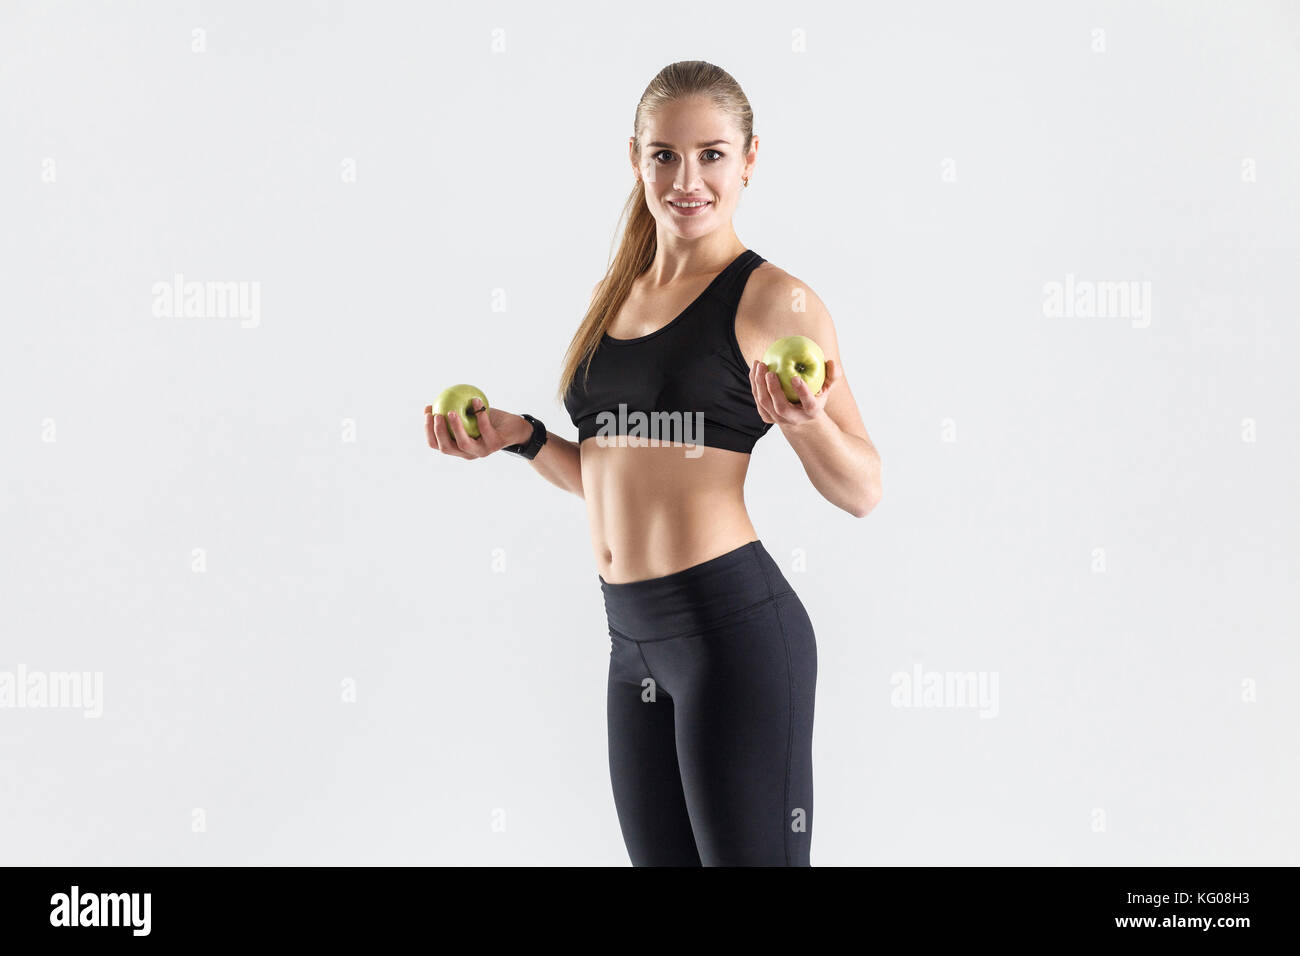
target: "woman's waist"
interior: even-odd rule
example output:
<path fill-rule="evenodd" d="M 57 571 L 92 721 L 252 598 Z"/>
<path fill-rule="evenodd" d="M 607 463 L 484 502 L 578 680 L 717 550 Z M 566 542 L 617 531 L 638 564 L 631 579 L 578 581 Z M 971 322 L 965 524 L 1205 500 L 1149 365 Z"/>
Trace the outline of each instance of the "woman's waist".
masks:
<path fill-rule="evenodd" d="M 710 552 L 712 556 L 673 573 L 619 583 L 607 580 L 603 574 L 598 577 L 611 633 L 637 641 L 665 639 L 700 632 L 724 623 L 735 623 L 740 615 L 759 612 L 761 608 L 777 598 L 794 591 L 761 541 L 754 539 L 734 547 L 719 545 Z M 719 546 L 728 549 L 719 555 Z"/>
<path fill-rule="evenodd" d="M 598 573 L 604 581 L 625 583 L 677 573 L 755 540 L 757 536 L 751 522 L 743 513 L 738 516 L 715 514 L 707 525 L 700 522 L 665 521 L 638 526 L 619 523 L 592 526 L 592 541 Z"/>
<path fill-rule="evenodd" d="M 599 568 L 608 580 L 628 580 L 670 573 L 720 553 L 724 545 L 733 548 L 757 538 L 740 487 L 697 487 L 683 490 L 666 483 L 659 487 L 635 490 L 622 485 L 603 494 L 588 489 L 586 500 L 591 537 Z"/>

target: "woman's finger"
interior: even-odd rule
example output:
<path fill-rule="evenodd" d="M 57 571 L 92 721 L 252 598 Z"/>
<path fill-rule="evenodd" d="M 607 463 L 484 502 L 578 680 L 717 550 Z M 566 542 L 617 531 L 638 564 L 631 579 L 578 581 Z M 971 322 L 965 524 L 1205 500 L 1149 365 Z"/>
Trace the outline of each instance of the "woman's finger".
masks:
<path fill-rule="evenodd" d="M 810 420 L 819 414 L 824 404 L 824 391 L 814 394 L 806 381 L 800 376 L 794 376 L 797 381 L 795 387 L 800 397 L 800 402 L 795 413 L 804 421 Z"/>
<path fill-rule="evenodd" d="M 470 437 L 466 431 L 463 422 L 459 413 L 453 411 L 448 414 L 450 426 L 458 448 L 469 458 L 475 458 L 482 457 L 481 442 Z"/>
<path fill-rule="evenodd" d="M 499 440 L 499 436 L 490 420 L 490 410 L 483 407 L 481 399 L 473 398 L 473 405 L 475 412 L 474 419 L 477 423 L 486 454 L 490 451 L 502 447 L 504 443 Z"/>
<path fill-rule="evenodd" d="M 791 375 L 791 387 L 795 392 L 799 402 L 789 402 L 784 409 L 790 421 L 797 423 L 807 421 L 815 411 L 815 402 L 805 380 L 799 375 Z"/>
<path fill-rule="evenodd" d="M 825 395 L 835 383 L 839 377 L 838 368 L 833 360 L 828 359 L 826 363 L 826 373 L 822 387 L 817 395 Z"/>
<path fill-rule="evenodd" d="M 756 361 L 751 369 L 751 386 L 754 396 L 755 404 L 759 411 L 761 419 L 766 423 L 775 423 L 771 410 L 767 406 L 764 396 L 766 389 L 760 384 L 760 380 L 767 372 L 767 368 L 763 363 Z"/>
<path fill-rule="evenodd" d="M 781 388 L 780 378 L 777 373 L 765 370 L 764 383 L 773 410 L 778 417 L 784 418 L 784 410 L 783 406 L 791 404 Z"/>
<path fill-rule="evenodd" d="M 468 459 L 470 456 L 461 451 L 449 431 L 446 421 L 446 415 L 435 415 L 435 433 L 437 437 L 439 450 L 445 454 Z"/>

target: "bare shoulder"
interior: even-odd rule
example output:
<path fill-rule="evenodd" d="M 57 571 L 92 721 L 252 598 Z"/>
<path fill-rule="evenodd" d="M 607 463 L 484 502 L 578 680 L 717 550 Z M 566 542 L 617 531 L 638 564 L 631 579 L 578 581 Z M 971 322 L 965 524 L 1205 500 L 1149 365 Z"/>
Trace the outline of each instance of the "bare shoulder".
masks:
<path fill-rule="evenodd" d="M 809 285 L 768 260 L 752 270 L 738 305 L 736 321 L 736 335 L 746 361 L 759 360 L 773 340 L 790 335 L 805 335 L 818 343 L 828 357 L 838 359 L 838 349 L 833 322 L 824 302 Z"/>
<path fill-rule="evenodd" d="M 747 363 L 760 360 L 774 340 L 788 336 L 803 335 L 815 341 L 821 348 L 828 362 L 828 382 L 833 378 L 837 386 L 827 399 L 826 412 L 844 431 L 870 441 L 850 387 L 841 354 L 836 326 L 825 303 L 807 283 L 770 262 L 764 262 L 752 272 L 738 306 L 736 321 L 736 337 Z"/>

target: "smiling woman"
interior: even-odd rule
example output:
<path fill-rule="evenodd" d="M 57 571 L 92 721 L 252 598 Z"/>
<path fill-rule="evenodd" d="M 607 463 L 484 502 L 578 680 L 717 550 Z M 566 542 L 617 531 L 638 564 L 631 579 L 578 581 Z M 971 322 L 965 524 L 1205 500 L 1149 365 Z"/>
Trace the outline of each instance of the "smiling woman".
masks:
<path fill-rule="evenodd" d="M 642 94 L 628 148 L 635 179 L 620 247 L 568 347 L 558 393 L 579 433 L 577 443 L 552 435 L 533 420 L 533 468 L 556 485 L 584 498 L 610 640 L 607 705 L 610 778 L 624 842 L 634 865 L 810 865 L 813 792 L 811 754 L 817 658 L 813 626 L 798 596 L 758 537 L 744 503 L 744 483 L 755 444 L 778 423 L 817 491 L 850 515 L 866 516 L 880 499 L 880 463 L 847 386 L 831 316 L 814 292 L 739 240 L 731 219 L 756 164 L 758 143 L 746 94 L 725 70 L 703 61 L 683 61 L 662 69 Z M 804 335 L 822 346 L 827 380 L 816 395 L 803 387 L 795 404 L 760 360 L 772 341 Z M 476 414 L 483 438 L 470 440 L 458 422 L 429 418 L 430 445 L 472 459 L 529 437 L 524 419 L 494 409 Z M 660 421 L 701 423 L 660 440 L 646 441 L 640 425 Z"/>

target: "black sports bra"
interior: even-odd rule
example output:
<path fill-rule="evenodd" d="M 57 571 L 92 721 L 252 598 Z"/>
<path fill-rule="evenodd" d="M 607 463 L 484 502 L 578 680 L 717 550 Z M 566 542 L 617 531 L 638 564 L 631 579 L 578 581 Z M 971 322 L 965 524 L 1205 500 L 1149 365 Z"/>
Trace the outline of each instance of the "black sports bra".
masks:
<path fill-rule="evenodd" d="M 772 426 L 758 414 L 749 382 L 749 368 L 734 331 L 737 307 L 750 272 L 766 260 L 748 248 L 714 278 L 707 288 L 671 322 L 650 334 L 632 339 L 615 339 L 605 334 L 591 357 L 584 388 L 584 367 L 580 365 L 563 402 L 578 432 L 580 443 L 588 437 L 624 435 L 639 437 L 642 445 L 670 444 L 702 445 L 746 453 Z"/>

